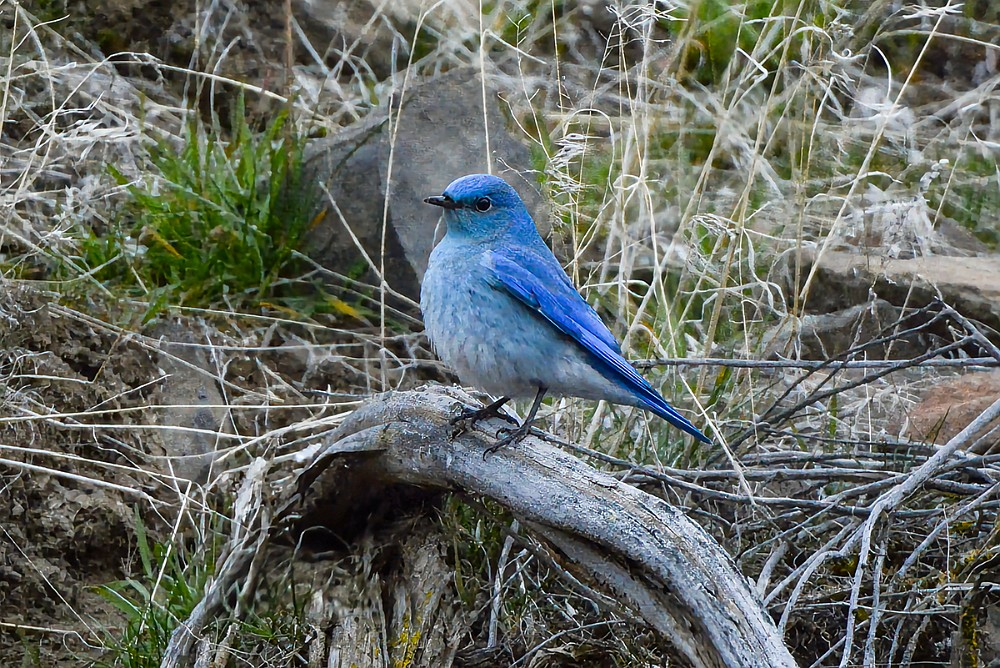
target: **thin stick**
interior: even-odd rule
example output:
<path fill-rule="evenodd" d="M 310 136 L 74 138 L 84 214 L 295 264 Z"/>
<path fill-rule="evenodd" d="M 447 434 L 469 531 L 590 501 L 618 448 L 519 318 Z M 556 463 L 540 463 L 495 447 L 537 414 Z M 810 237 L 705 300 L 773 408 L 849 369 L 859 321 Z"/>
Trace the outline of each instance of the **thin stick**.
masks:
<path fill-rule="evenodd" d="M 907 360 L 855 360 L 836 362 L 817 360 L 764 360 L 712 358 L 666 359 L 632 360 L 632 365 L 641 369 L 663 367 L 704 367 L 708 366 L 736 368 L 763 369 L 782 369 L 791 368 L 817 370 L 822 369 L 838 370 L 845 369 L 880 369 L 932 367 L 936 368 L 947 367 L 965 368 L 970 367 L 1000 367 L 1000 361 L 992 357 L 973 357 L 975 358 L 927 359 L 913 365 L 903 366 Z"/>

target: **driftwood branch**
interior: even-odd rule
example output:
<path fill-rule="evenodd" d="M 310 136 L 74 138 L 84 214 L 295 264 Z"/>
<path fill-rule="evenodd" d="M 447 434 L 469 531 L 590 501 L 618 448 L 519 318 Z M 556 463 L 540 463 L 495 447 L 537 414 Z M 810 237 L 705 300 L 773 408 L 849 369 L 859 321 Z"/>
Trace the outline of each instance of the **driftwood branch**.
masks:
<path fill-rule="evenodd" d="M 329 434 L 317 456 L 303 469 L 270 523 L 260 526 L 259 532 L 273 532 L 293 519 L 302 499 L 344 496 L 344 475 L 364 477 L 373 486 L 411 485 L 426 488 L 447 489 L 490 498 L 508 508 L 526 528 L 562 554 L 574 570 L 666 638 L 693 667 L 780 667 L 796 665 L 752 587 L 719 545 L 681 511 L 534 437 L 483 459 L 500 422 L 479 423 L 475 430 L 453 437 L 449 420 L 459 405 L 473 400 L 457 390 L 432 389 L 428 391 L 390 393 L 372 399 L 349 416 L 341 426 Z M 261 538 L 250 532 L 235 536 L 231 554 L 243 557 L 226 560 L 193 619 L 176 632 L 163 666 L 184 666 L 192 653 L 192 641 L 213 613 L 221 611 L 227 592 L 248 570 Z"/>
<path fill-rule="evenodd" d="M 793 666 L 793 660 L 750 585 L 723 550 L 695 522 L 663 501 L 598 470 L 534 437 L 485 459 L 483 455 L 500 423 L 481 423 L 481 427 L 450 440 L 452 428 L 447 421 L 464 395 L 434 391 L 386 394 L 363 405 L 331 436 L 328 448 L 312 466 L 321 468 L 341 454 L 342 441 L 352 442 L 352 448 L 379 453 L 366 459 L 364 473 L 387 484 L 404 484 L 457 490 L 494 499 L 527 523 L 595 581 L 640 615 L 653 628 L 665 634 L 694 666 Z M 310 494 L 325 493 L 314 488 Z"/>

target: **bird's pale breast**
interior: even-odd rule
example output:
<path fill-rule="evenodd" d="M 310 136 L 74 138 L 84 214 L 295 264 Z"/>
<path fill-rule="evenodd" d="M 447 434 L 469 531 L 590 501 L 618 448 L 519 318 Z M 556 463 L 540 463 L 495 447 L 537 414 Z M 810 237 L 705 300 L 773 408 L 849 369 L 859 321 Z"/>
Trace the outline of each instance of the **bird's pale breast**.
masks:
<path fill-rule="evenodd" d="M 621 403 L 634 403 L 633 397 L 592 369 L 592 362 L 582 350 L 548 322 L 505 291 L 495 288 L 488 280 L 488 269 L 481 264 L 482 252 L 475 247 L 452 245 L 446 239 L 434 250 L 422 284 L 421 303 L 426 331 L 440 358 L 457 373 L 462 382 L 496 395 L 519 397 L 533 396 L 541 384 L 555 394 L 598 399 L 617 400 Z"/>

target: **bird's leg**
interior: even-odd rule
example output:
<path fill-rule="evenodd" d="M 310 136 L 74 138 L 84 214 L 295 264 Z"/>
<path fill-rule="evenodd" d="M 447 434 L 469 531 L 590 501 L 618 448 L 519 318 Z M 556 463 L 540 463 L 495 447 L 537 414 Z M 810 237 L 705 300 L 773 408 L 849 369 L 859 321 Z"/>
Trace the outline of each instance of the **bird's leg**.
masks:
<path fill-rule="evenodd" d="M 547 389 L 546 387 L 539 387 L 535 397 L 531 408 L 522 424 L 515 429 L 505 428 L 498 429 L 497 436 L 504 433 L 505 436 L 484 452 L 484 458 L 488 455 L 493 453 L 506 446 L 517 442 L 523 439 L 531 430 L 532 424 L 539 409 Z"/>
<path fill-rule="evenodd" d="M 465 407 L 459 415 L 451 419 L 449 422 L 455 428 L 452 433 L 452 438 L 455 438 L 474 426 L 476 422 L 480 421 L 484 419 L 496 417 L 509 422 L 515 422 L 511 417 L 500 410 L 506 403 L 510 401 L 510 397 L 501 397 L 501 398 L 482 408 L 476 409 Z"/>

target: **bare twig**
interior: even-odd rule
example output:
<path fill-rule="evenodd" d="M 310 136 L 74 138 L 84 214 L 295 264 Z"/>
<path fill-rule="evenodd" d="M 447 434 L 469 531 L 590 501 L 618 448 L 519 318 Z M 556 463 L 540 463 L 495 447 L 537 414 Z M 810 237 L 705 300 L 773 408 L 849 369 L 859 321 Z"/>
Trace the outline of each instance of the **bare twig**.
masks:
<path fill-rule="evenodd" d="M 992 357 L 961 357 L 957 358 L 933 358 L 925 359 L 915 364 L 903 365 L 900 360 L 859 360 L 837 361 L 813 360 L 765 360 L 718 358 L 700 358 L 633 360 L 633 365 L 639 368 L 674 367 L 712 367 L 758 369 L 799 369 L 835 371 L 845 369 L 888 369 L 901 370 L 905 368 L 972 368 L 976 367 L 991 368 L 1000 366 L 1000 361 Z"/>

